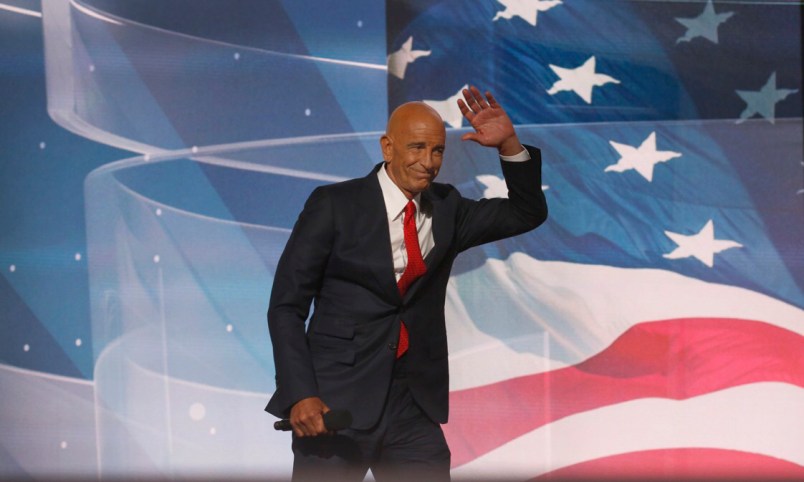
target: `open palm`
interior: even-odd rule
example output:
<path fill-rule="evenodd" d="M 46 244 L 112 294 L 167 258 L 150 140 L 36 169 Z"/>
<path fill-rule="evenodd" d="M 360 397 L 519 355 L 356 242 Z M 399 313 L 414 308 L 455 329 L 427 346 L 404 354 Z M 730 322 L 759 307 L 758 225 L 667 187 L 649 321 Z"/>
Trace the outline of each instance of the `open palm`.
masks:
<path fill-rule="evenodd" d="M 470 140 L 487 147 L 495 147 L 501 150 L 509 145 L 514 146 L 517 153 L 521 148 L 512 123 L 506 112 L 496 101 L 490 92 L 485 92 L 485 99 L 476 87 L 472 86 L 463 91 L 464 99 L 459 99 L 458 104 L 462 114 L 470 123 L 475 131 L 464 134 L 461 140 Z"/>

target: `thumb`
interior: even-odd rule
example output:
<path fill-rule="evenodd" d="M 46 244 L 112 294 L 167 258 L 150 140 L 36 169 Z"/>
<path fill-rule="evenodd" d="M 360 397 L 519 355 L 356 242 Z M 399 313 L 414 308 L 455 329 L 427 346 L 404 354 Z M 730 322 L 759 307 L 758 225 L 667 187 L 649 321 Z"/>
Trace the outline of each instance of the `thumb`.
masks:
<path fill-rule="evenodd" d="M 469 132 L 465 134 L 461 137 L 462 142 L 463 141 L 472 141 L 480 143 L 480 136 L 475 132 Z"/>

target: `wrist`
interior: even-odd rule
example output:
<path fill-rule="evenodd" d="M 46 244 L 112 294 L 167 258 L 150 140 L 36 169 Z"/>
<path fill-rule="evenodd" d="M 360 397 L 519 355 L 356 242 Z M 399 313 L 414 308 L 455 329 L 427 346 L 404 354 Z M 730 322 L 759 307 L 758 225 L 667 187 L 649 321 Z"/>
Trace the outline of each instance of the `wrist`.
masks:
<path fill-rule="evenodd" d="M 498 151 L 500 155 L 505 156 L 514 156 L 520 153 L 525 149 L 522 145 L 518 139 L 519 138 L 515 135 L 503 141 L 498 147 Z"/>

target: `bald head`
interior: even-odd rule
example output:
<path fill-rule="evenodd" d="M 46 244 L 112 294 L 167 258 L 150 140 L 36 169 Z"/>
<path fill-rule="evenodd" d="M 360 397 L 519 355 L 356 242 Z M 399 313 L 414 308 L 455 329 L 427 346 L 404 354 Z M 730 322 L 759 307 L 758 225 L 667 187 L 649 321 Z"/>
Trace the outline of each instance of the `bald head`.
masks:
<path fill-rule="evenodd" d="M 397 130 L 408 126 L 413 122 L 434 122 L 443 129 L 443 121 L 439 114 L 435 109 L 423 102 L 414 101 L 403 104 L 398 107 L 394 110 L 389 118 L 386 128 L 386 134 L 390 134 Z"/>
<path fill-rule="evenodd" d="M 446 133 L 442 119 L 436 110 L 422 102 L 410 102 L 402 105 L 393 111 L 388 122 L 385 135 L 381 137 L 381 145 L 388 175 L 391 179 L 409 199 L 427 188 L 438 173 L 443 157 Z"/>

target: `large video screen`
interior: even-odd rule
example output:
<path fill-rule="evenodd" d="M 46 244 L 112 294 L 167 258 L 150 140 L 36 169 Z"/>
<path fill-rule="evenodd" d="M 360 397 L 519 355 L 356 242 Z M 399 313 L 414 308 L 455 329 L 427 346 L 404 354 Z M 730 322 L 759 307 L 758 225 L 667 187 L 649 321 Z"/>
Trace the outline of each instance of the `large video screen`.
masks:
<path fill-rule="evenodd" d="M 446 315 L 450 371 L 450 419 L 443 428 L 452 452 L 453 478 L 726 478 L 751 474 L 804 479 L 804 136 L 802 128 L 802 8 L 798 1 L 674 0 L 401 0 L 374 1 L 186 0 L 0 0 L 0 226 L 0 394 L 0 478 L 288 478 L 293 464 L 289 433 L 277 432 L 264 408 L 275 389 L 275 367 L 265 316 L 277 263 L 309 192 L 319 186 L 365 176 L 382 160 L 379 141 L 391 111 L 406 101 L 425 101 L 440 113 L 447 130 L 446 155 L 438 179 L 474 199 L 508 196 L 496 151 L 460 139 L 471 128 L 455 103 L 468 84 L 491 91 L 509 114 L 523 143 L 541 148 L 549 219 L 534 232 L 470 249 L 457 258 L 447 289 Z"/>

